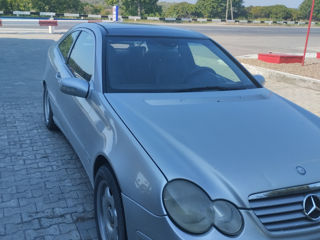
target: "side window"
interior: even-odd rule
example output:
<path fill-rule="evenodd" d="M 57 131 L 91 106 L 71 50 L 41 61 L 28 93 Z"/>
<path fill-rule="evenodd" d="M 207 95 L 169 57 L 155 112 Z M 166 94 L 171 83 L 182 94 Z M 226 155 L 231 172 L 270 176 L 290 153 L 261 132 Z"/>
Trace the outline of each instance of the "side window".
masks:
<path fill-rule="evenodd" d="M 210 68 L 220 75 L 235 82 L 239 82 L 240 80 L 237 76 L 232 70 L 221 58 L 217 56 L 205 46 L 203 44 L 195 43 L 189 43 L 189 47 L 193 56 L 195 64 L 201 67 L 206 67 Z"/>
<path fill-rule="evenodd" d="M 66 62 L 67 62 L 68 54 L 73 44 L 76 40 L 79 33 L 79 31 L 77 31 L 72 33 L 68 36 L 59 44 L 59 48 Z"/>
<path fill-rule="evenodd" d="M 68 65 L 73 73 L 76 77 L 80 77 L 88 81 L 90 81 L 91 78 L 93 74 L 94 68 L 95 45 L 94 37 L 90 34 L 86 32 L 82 31 L 78 39 L 74 46 L 69 59 L 68 64 Z"/>

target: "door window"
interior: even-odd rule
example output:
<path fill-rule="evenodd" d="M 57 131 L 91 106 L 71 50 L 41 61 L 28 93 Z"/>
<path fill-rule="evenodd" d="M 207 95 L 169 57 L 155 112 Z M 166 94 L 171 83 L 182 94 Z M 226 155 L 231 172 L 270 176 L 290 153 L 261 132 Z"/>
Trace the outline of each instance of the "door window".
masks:
<path fill-rule="evenodd" d="M 76 41 L 77 37 L 79 33 L 79 31 L 77 31 L 72 33 L 68 36 L 59 44 L 59 48 L 65 60 L 65 62 L 67 62 L 68 56 L 70 49 L 75 41 Z"/>
<path fill-rule="evenodd" d="M 74 46 L 69 59 L 68 61 L 68 65 L 75 76 L 78 77 L 82 78 L 88 81 L 90 81 L 91 78 L 93 74 L 94 68 L 95 45 L 95 43 L 93 35 L 88 33 L 89 32 L 82 31 L 77 41 Z"/>

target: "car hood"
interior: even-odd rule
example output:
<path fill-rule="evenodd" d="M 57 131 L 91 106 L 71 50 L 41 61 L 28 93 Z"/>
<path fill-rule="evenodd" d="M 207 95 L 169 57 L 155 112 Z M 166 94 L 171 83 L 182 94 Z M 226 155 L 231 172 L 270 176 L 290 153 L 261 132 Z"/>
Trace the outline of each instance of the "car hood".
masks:
<path fill-rule="evenodd" d="M 105 95 L 107 99 L 114 109 L 169 181 L 175 179 L 187 179 L 197 184 L 207 191 L 212 199 L 227 199 L 244 208 L 249 208 L 248 196 L 255 193 L 311 183 L 320 181 L 320 119 L 314 115 L 310 113 L 264 88 L 256 89 L 218 92 L 178 93 L 113 93 Z M 303 176 L 297 172 L 297 165 L 305 168 L 307 173 Z"/>

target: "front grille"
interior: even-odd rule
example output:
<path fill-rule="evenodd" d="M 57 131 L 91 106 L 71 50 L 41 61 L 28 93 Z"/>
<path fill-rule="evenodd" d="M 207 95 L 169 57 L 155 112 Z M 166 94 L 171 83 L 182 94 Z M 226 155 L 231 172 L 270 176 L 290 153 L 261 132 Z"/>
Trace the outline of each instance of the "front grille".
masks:
<path fill-rule="evenodd" d="M 315 221 L 309 220 L 307 216 L 304 214 L 303 203 L 306 196 L 310 194 L 314 194 L 320 196 L 320 183 L 314 183 L 316 184 L 307 185 L 261 193 L 251 195 L 249 198 L 250 207 L 268 231 L 272 232 L 287 231 L 306 228 L 320 226 L 320 221 Z"/>

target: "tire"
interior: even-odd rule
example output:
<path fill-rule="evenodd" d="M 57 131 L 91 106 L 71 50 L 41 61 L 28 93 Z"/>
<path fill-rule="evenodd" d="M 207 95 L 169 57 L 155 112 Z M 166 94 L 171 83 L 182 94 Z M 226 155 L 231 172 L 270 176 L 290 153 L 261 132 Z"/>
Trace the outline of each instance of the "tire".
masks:
<path fill-rule="evenodd" d="M 126 240 L 126 231 L 125 224 L 123 207 L 121 197 L 120 190 L 114 176 L 110 170 L 106 166 L 102 166 L 98 171 L 95 178 L 94 195 L 95 212 L 95 216 L 97 227 L 98 238 L 101 240 Z"/>
<path fill-rule="evenodd" d="M 58 129 L 55 123 L 54 124 L 53 116 L 53 112 L 52 112 L 50 100 L 46 86 L 44 86 L 43 93 L 43 107 L 44 121 L 47 128 L 52 131 Z"/>

